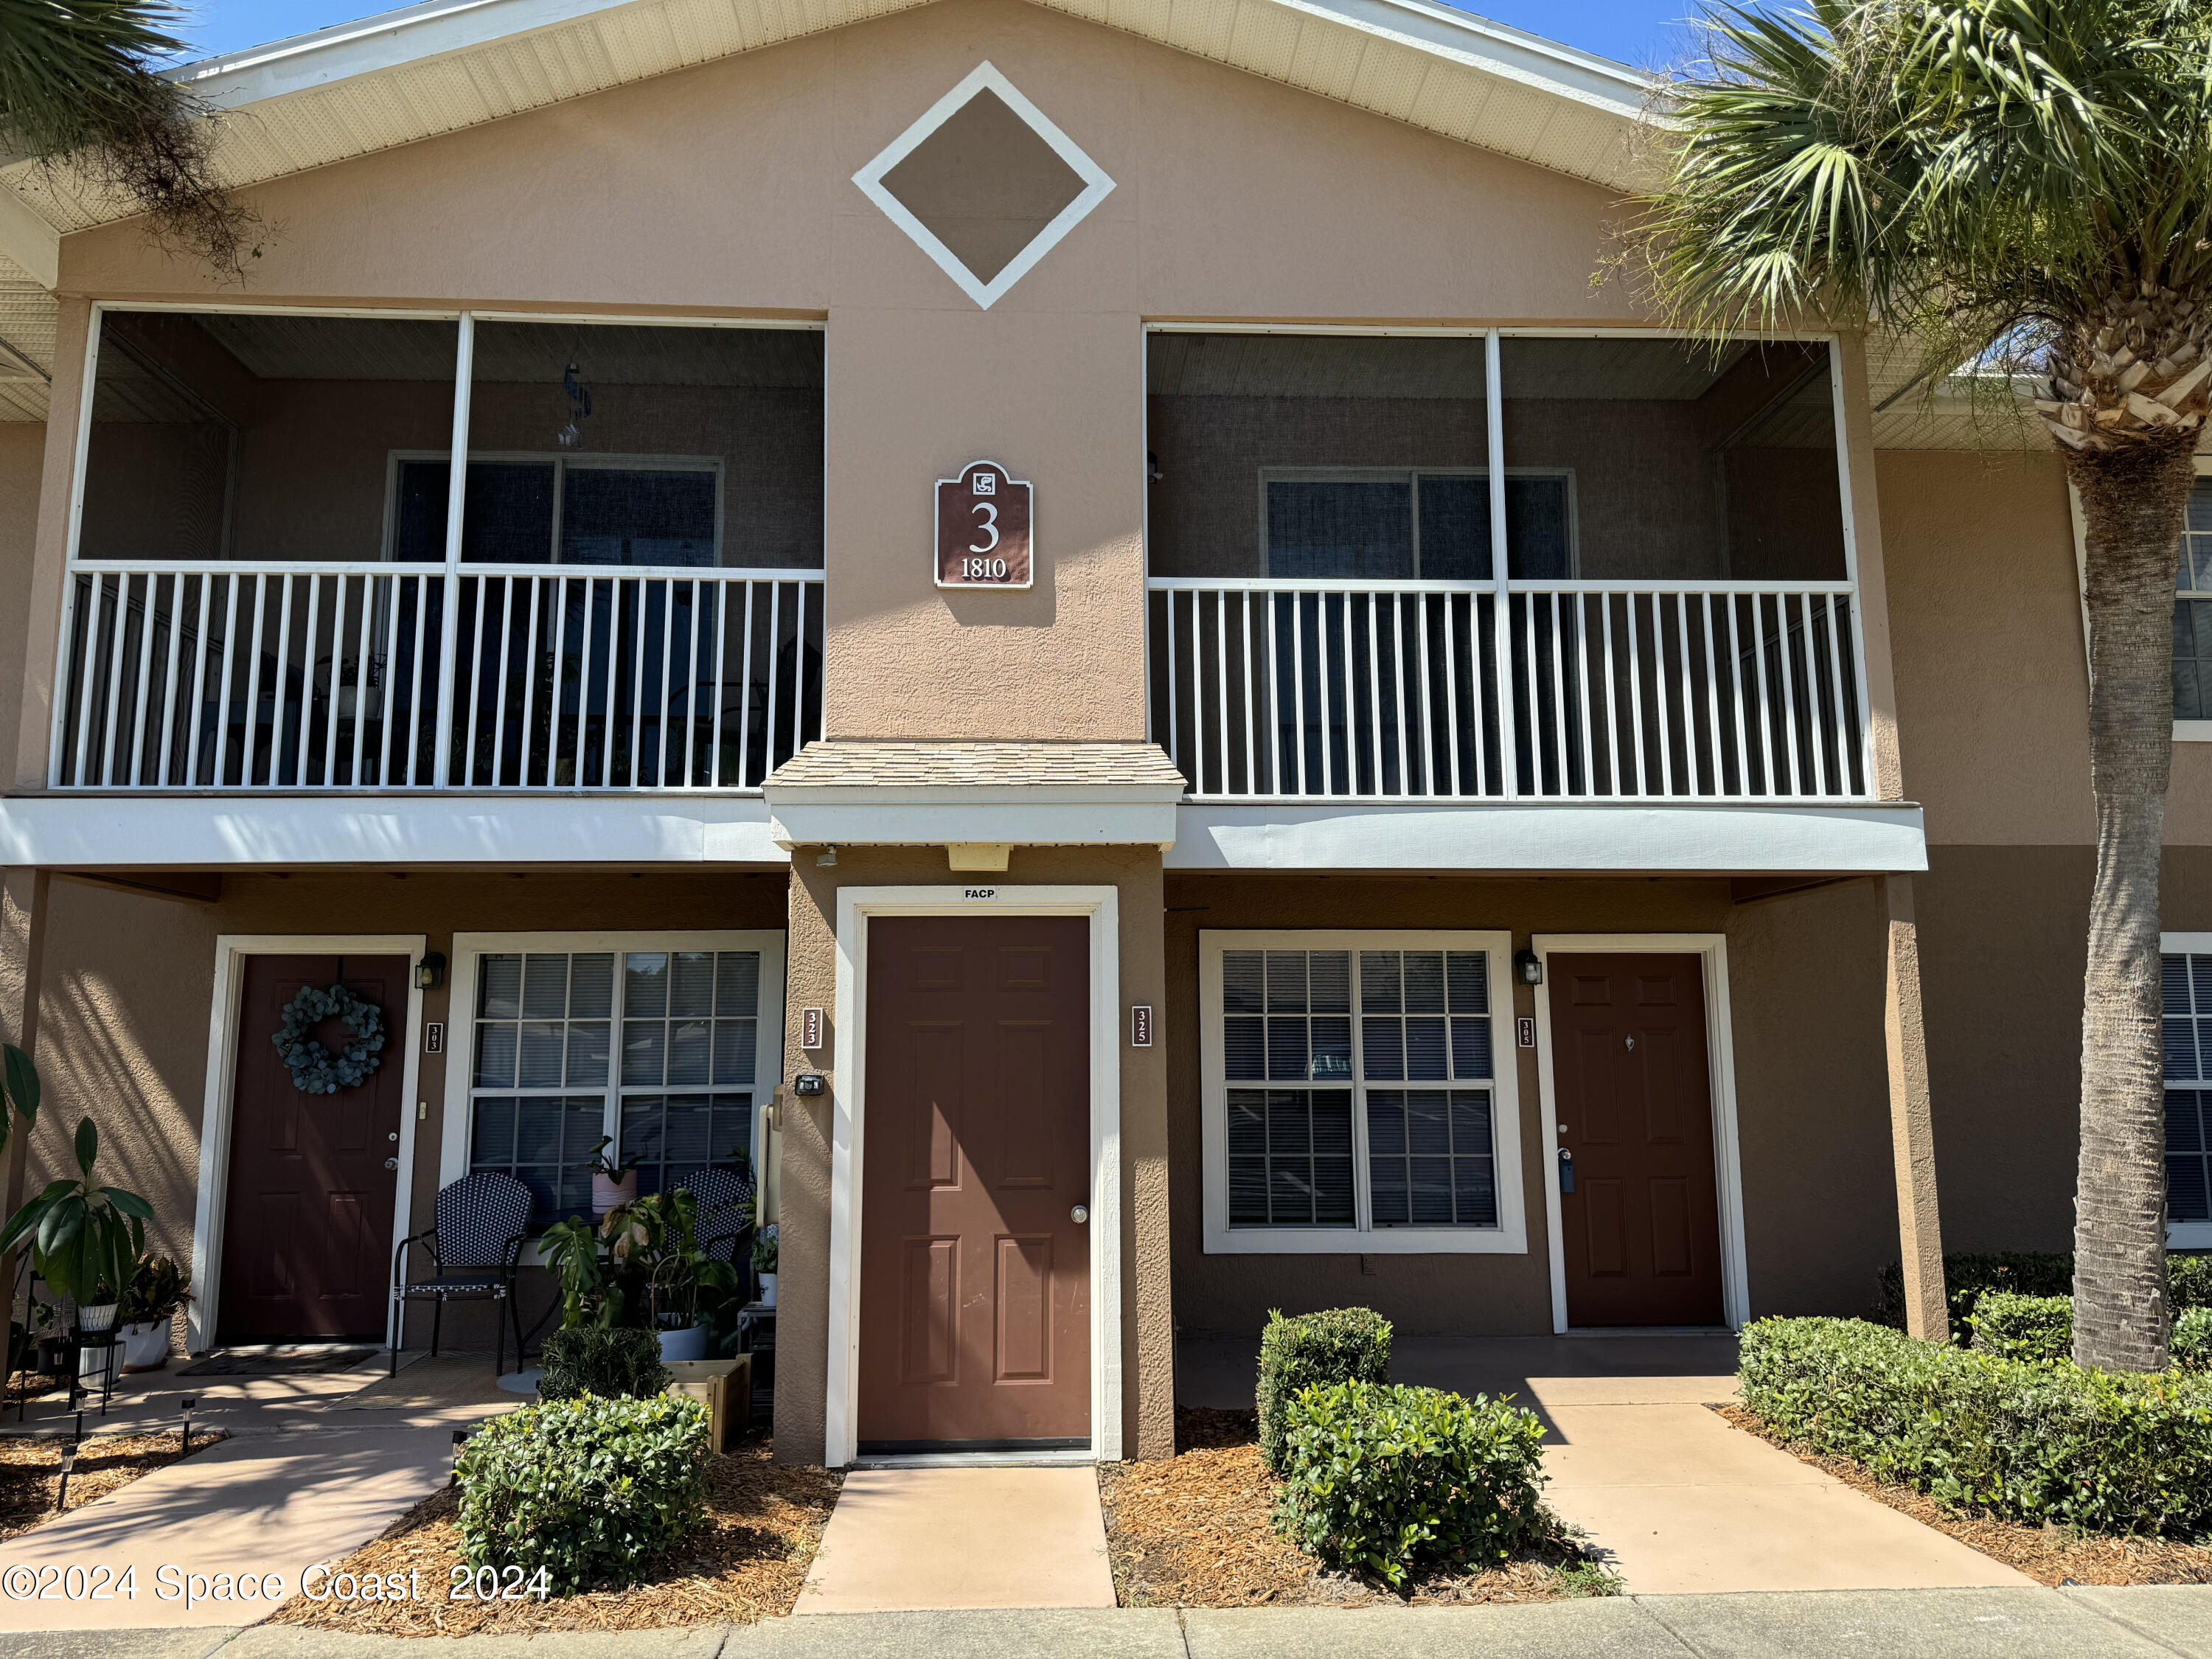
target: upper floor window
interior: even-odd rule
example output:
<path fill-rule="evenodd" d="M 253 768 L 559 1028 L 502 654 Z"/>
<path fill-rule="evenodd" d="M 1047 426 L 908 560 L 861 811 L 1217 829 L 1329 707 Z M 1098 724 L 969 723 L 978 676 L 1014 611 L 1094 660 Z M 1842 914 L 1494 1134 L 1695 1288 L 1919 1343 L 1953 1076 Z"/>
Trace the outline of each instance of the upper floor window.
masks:
<path fill-rule="evenodd" d="M 1205 1085 L 1205 1237 L 1208 1251 L 1516 1251 L 1524 1249 L 1510 1045 L 1499 1063 L 1492 1024 L 1510 1006 L 1506 973 L 1510 939 L 1501 933 L 1206 933 L 1201 936 L 1202 1057 Z"/>
<path fill-rule="evenodd" d="M 1486 580 L 1492 577 L 1492 523 L 1488 472 L 1476 470 L 1280 469 L 1261 471 L 1263 535 L 1269 577 Z M 1572 472 L 1560 471 L 1509 472 L 1504 484 L 1510 574 L 1518 579 L 1565 578 L 1574 574 Z"/>

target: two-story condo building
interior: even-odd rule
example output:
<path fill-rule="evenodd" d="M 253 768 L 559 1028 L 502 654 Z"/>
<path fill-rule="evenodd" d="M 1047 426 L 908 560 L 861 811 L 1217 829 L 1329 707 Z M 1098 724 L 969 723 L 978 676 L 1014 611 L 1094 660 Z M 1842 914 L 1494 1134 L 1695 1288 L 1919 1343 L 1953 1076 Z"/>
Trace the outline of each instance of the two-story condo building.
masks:
<path fill-rule="evenodd" d="M 602 1137 L 652 1191 L 703 1168 L 757 1165 L 781 1234 L 776 1449 L 808 1462 L 951 1446 L 1153 1456 L 1170 1449 L 1178 1333 L 1254 1333 L 1269 1310 L 1365 1304 L 1416 1334 L 1732 1326 L 1763 1312 L 1863 1312 L 1891 1261 L 1953 1248 L 2065 1248 L 2070 1227 L 2082 932 L 2092 866 L 2081 621 L 2065 482 L 2039 445 L 1999 453 L 1859 339 L 1808 331 L 1709 349 L 1657 330 L 1623 281 L 1592 281 L 1650 156 L 1650 85 L 1622 67 L 1420 0 L 873 0 L 830 9 L 742 0 L 487 0 L 395 13 L 184 72 L 226 115 L 219 155 L 269 229 L 241 283 L 162 252 L 118 206 L 31 167 L 0 172 L 0 736 L 1 1024 L 37 1052 L 52 1119 L 100 1124 L 105 1174 L 149 1195 L 193 1286 L 188 1344 L 391 1336 L 393 1248 L 471 1171 L 519 1176 L 544 1223 L 582 1208 Z M 2210 507 L 2202 628 L 2177 641 L 2178 750 L 2166 901 L 2184 993 L 2200 949 L 2211 1000 L 2212 706 Z M 306 1094 L 272 1040 L 300 988 L 340 983 L 375 1010 L 387 1041 L 364 1081 Z M 2175 1242 L 2212 1243 L 2195 1049 L 2173 1045 Z M 64 1131 L 41 1122 L 32 1174 L 63 1158 Z"/>

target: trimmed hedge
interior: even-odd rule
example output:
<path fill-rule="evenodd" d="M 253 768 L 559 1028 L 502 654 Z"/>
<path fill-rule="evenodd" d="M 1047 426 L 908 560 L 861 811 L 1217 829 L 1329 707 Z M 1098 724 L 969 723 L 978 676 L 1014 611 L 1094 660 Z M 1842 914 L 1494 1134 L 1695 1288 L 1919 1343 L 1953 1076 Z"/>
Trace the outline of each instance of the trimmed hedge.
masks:
<path fill-rule="evenodd" d="M 521 1567 L 526 1581 L 544 1569 L 554 1594 L 567 1595 L 633 1582 L 653 1559 L 704 1522 L 709 1416 L 702 1402 L 681 1398 L 611 1399 L 587 1394 L 491 1418 L 467 1441 L 456 1466 L 461 1496 L 458 1522 L 464 1558 L 474 1567 Z"/>
<path fill-rule="evenodd" d="M 1267 1469 L 1279 1475 L 1286 1467 L 1285 1412 L 1289 1401 L 1304 1389 L 1357 1382 L 1380 1384 L 1389 1382 L 1392 1325 L 1370 1309 L 1352 1308 L 1326 1310 L 1288 1318 L 1273 1310 L 1261 1339 L 1256 1400 L 1260 1449 Z"/>
<path fill-rule="evenodd" d="M 1946 1255 L 1943 1264 L 1954 1341 L 1968 1341 L 1972 1318 L 1980 1297 L 1992 1291 L 2038 1298 L 2071 1296 L 2074 1260 L 2070 1252 L 1998 1252 Z M 2176 1315 L 2189 1308 L 2212 1307 L 2212 1255 L 2168 1255 L 2167 1284 L 2170 1310 Z M 1873 1316 L 1877 1322 L 1902 1331 L 1906 1325 L 1901 1267 L 1893 1262 L 1878 1274 L 1879 1294 Z"/>
<path fill-rule="evenodd" d="M 1780 1435 L 1859 1462 L 1879 1479 L 1910 1485 L 1945 1502 L 2028 1522 L 2069 1524 L 2096 1532 L 2198 1535 L 2212 1526 L 2212 1378 L 2177 1372 L 2152 1376 L 2087 1371 L 2069 1364 L 2034 1364 L 1922 1341 L 1863 1321 L 1813 1318 L 1759 1320 L 1742 1331 L 1741 1376 L 1744 1404 Z"/>
<path fill-rule="evenodd" d="M 1470 1399 L 1437 1389 L 1355 1382 L 1304 1389 L 1284 1404 L 1288 1463 L 1273 1518 L 1278 1531 L 1330 1565 L 1367 1570 L 1395 1588 L 1424 1567 L 1489 1566 L 1544 1537 L 1547 1525 L 1539 1501 L 1544 1425 L 1533 1412 L 1481 1395 Z"/>
<path fill-rule="evenodd" d="M 541 1401 L 556 1401 L 587 1395 L 608 1398 L 651 1398 L 665 1392 L 670 1378 L 661 1362 L 657 1334 L 639 1328 L 604 1328 L 585 1326 L 558 1330 L 547 1336 L 543 1348 L 543 1372 L 538 1390 Z"/>
<path fill-rule="evenodd" d="M 2072 1353 L 2072 1306 L 2069 1296 L 2030 1297 L 2003 1291 L 1984 1292 L 1968 1318 L 1973 1350 L 1998 1358 L 2030 1363 L 2049 1363 L 2069 1360 Z"/>
<path fill-rule="evenodd" d="M 2175 1367 L 2200 1371 L 2212 1371 L 2212 1307 L 2198 1306 L 2182 1310 L 2174 1319 L 2171 1338 L 2171 1354 Z"/>

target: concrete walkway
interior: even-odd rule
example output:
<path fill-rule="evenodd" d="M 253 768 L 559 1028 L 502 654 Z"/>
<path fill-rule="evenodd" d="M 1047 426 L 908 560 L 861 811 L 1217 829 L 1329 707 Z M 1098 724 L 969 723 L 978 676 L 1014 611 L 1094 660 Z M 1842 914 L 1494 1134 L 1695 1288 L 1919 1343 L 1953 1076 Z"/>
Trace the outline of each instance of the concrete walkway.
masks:
<path fill-rule="evenodd" d="M 793 1613 L 813 1616 L 923 1609 L 1115 1607 L 1115 1600 L 1094 1468 L 951 1468 L 859 1470 L 848 1474 Z"/>
<path fill-rule="evenodd" d="M 1548 1426 L 1547 1501 L 1612 1560 L 1632 1592 L 1661 1594 L 2028 1587 L 2027 1577 L 1881 1504 L 1729 1424 L 1707 1405 L 1735 1397 L 1735 1343 L 1727 1335 L 1653 1334 L 1539 1339 L 1403 1339 L 1396 1345 L 1392 1373 L 1397 1381 L 1514 1398 L 1539 1413 Z M 1179 1350 L 1179 1389 L 1188 1404 L 1250 1405 L 1255 1345 L 1186 1340 Z"/>
<path fill-rule="evenodd" d="M 441 1639 L 356 1637 L 282 1626 L 228 1631 L 101 1632 L 0 1638 L 0 1659 L 416 1659 L 465 1648 L 472 1659 L 2212 1659 L 2212 1586 L 2110 1589 L 1982 1589 L 1644 1597 L 1464 1608 L 1163 1609 L 900 1613 L 769 1620 L 753 1626 Z"/>
<path fill-rule="evenodd" d="M 128 1378 L 103 1419 L 94 1407 L 83 1415 L 86 1435 L 176 1429 L 184 1395 L 194 1395 L 193 1431 L 221 1427 L 233 1437 L 0 1545 L 0 1632 L 240 1626 L 270 1610 L 260 1592 L 273 1574 L 291 1594 L 309 1565 L 332 1562 L 370 1538 L 449 1477 L 454 1429 L 521 1402 L 494 1388 L 489 1355 L 418 1359 L 387 1382 L 383 1360 L 353 1371 L 288 1377 L 182 1378 L 167 1370 Z M 25 1424 L 0 1423 L 0 1433 L 69 1433 L 74 1422 L 58 1398 L 32 1404 Z M 97 1588 L 114 1586 L 134 1567 L 136 1595 L 92 1599 L 90 1580 L 75 1598 L 58 1573 L 72 1566 L 108 1571 Z M 240 1576 L 251 1575 L 255 1595 L 241 1600 Z M 52 1594 L 20 1594 L 24 1584 L 45 1585 Z M 213 1581 L 229 1574 L 227 1596 Z"/>

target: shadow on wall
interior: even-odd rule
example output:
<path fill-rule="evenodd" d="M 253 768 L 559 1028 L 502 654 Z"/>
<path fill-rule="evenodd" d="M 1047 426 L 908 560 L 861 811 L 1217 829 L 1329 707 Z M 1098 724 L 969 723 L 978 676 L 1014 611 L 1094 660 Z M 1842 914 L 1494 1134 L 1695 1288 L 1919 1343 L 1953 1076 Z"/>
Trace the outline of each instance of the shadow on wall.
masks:
<path fill-rule="evenodd" d="M 76 1121 L 88 1115 L 100 1128 L 101 1175 L 147 1197 L 155 1210 L 148 1244 L 189 1268 L 199 1157 L 198 1122 L 204 1085 L 214 941 L 212 921 L 199 908 L 72 882 L 52 884 L 37 1057 L 44 1085 L 44 1109 L 30 1142 L 29 1188 L 75 1171 L 70 1141 Z"/>

